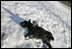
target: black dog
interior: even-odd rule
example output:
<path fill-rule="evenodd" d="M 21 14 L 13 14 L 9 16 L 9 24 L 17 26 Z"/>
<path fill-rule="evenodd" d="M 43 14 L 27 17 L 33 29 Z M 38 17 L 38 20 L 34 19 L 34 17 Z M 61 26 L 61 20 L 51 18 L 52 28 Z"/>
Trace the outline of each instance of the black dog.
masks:
<path fill-rule="evenodd" d="M 34 21 L 33 20 L 33 24 L 29 21 L 31 20 L 27 21 L 21 22 L 21 25 L 23 28 L 26 27 L 28 28 L 28 32 L 30 32 L 26 35 L 24 36 L 26 37 L 33 38 L 42 39 L 43 43 L 47 44 L 49 47 L 49 48 L 53 48 L 52 47 L 50 43 L 51 40 L 55 40 L 54 39 L 53 35 L 49 32 L 38 26 L 38 24 Z"/>

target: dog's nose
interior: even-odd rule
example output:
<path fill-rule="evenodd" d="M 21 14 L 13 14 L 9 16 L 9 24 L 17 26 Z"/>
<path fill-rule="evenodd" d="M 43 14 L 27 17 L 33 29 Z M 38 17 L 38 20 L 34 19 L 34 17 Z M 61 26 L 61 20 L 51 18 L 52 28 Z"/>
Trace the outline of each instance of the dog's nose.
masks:
<path fill-rule="evenodd" d="M 22 22 L 21 21 L 21 26 L 24 27 L 24 23 Z"/>

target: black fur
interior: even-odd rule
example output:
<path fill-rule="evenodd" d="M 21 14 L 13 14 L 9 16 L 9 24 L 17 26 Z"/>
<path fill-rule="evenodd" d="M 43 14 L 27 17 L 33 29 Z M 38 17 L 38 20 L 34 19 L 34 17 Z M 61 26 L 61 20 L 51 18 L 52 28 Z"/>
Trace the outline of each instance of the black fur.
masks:
<path fill-rule="evenodd" d="M 38 26 L 38 24 L 34 21 L 33 20 L 33 24 L 29 21 L 31 20 L 27 21 L 21 22 L 21 25 L 23 28 L 26 27 L 28 28 L 28 32 L 30 32 L 26 35 L 24 36 L 26 37 L 33 38 L 42 39 L 43 42 L 49 46 L 49 48 L 53 48 L 52 47 L 50 43 L 51 40 L 54 40 L 54 38 L 52 34 L 48 31 L 47 31 L 44 29 Z"/>

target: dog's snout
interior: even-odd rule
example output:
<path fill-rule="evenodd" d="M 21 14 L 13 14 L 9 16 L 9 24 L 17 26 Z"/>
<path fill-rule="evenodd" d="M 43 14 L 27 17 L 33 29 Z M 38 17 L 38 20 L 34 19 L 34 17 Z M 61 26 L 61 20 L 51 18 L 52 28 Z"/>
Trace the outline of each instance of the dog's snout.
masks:
<path fill-rule="evenodd" d="M 21 21 L 21 25 L 23 28 L 25 24 L 22 22 Z"/>

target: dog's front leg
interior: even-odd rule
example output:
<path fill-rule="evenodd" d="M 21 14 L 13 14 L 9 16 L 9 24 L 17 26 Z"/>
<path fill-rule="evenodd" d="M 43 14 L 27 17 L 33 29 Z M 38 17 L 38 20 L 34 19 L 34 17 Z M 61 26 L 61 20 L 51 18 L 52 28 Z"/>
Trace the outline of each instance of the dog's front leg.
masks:
<path fill-rule="evenodd" d="M 28 40 L 29 38 L 27 33 L 25 36 L 24 34 L 25 39 Z"/>

